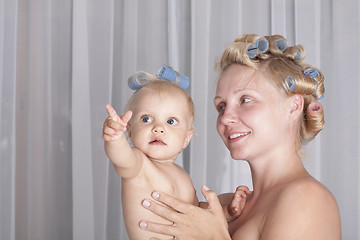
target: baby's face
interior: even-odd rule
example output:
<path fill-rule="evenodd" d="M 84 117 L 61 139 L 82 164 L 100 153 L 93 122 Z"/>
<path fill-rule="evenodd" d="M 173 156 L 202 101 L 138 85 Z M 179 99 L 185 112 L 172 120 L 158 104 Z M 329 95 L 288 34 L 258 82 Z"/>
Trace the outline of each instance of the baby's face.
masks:
<path fill-rule="evenodd" d="M 185 96 L 176 92 L 173 92 L 158 94 L 149 89 L 143 89 L 142 93 L 137 97 L 135 105 L 133 109 L 133 115 L 130 121 L 130 138 L 135 147 L 140 150 L 151 159 L 160 160 L 175 160 L 177 156 L 188 144 L 193 133 L 191 122 L 191 117 L 189 113 L 187 102 Z"/>

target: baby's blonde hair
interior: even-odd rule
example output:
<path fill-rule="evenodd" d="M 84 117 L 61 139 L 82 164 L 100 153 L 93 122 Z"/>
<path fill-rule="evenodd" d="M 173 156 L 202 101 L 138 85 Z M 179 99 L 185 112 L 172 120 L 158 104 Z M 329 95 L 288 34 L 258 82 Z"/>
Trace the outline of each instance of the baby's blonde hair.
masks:
<path fill-rule="evenodd" d="M 303 96 L 304 100 L 304 105 L 303 114 L 300 120 L 297 144 L 299 150 L 304 143 L 313 139 L 322 129 L 324 125 L 324 118 L 323 109 L 317 100 L 322 97 L 325 91 L 324 86 L 324 76 L 319 70 L 314 68 L 309 65 L 302 62 L 305 56 L 304 48 L 300 45 L 288 47 L 286 45 L 286 39 L 280 35 L 275 35 L 262 37 L 254 34 L 245 34 L 237 37 L 224 51 L 220 61 L 215 67 L 219 68 L 220 72 L 224 72 L 230 65 L 235 63 L 251 67 L 258 70 L 265 71 L 269 74 L 273 84 L 278 87 L 282 93 L 288 96 L 295 94 L 299 94 Z M 254 57 L 248 54 L 248 50 L 253 48 L 259 39 L 264 39 L 268 40 L 269 48 L 265 53 L 259 52 Z M 303 72 L 310 68 L 315 69 L 319 75 L 313 77 Z M 312 102 L 316 102 L 320 107 L 318 111 L 314 111 L 308 107 Z M 294 81 L 291 89 L 286 79 L 291 77 Z M 278 45 L 280 41 L 283 45 Z M 282 47 L 285 43 L 285 48 Z"/>
<path fill-rule="evenodd" d="M 137 97 L 145 90 L 151 90 L 155 94 L 161 95 L 168 94 L 173 95 L 171 96 L 176 97 L 175 94 L 183 95 L 186 100 L 186 102 L 190 118 L 190 126 L 193 130 L 194 126 L 194 104 L 190 95 L 183 89 L 179 85 L 174 82 L 161 79 L 156 76 L 149 73 L 144 72 L 147 78 L 148 82 L 143 85 L 142 87 L 135 91 L 128 101 L 125 107 L 125 111 L 133 110 L 136 103 Z"/>

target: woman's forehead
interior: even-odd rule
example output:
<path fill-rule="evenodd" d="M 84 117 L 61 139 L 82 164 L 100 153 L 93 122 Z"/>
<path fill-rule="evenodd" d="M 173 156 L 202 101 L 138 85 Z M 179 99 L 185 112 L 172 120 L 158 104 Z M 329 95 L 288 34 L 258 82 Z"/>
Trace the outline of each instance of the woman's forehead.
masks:
<path fill-rule="evenodd" d="M 229 91 L 238 91 L 248 89 L 256 89 L 263 88 L 264 83 L 267 82 L 264 78 L 266 78 L 262 72 L 263 71 L 253 69 L 253 68 L 237 64 L 232 64 L 228 69 L 224 71 L 218 82 L 217 88 L 217 92 L 222 90 Z"/>

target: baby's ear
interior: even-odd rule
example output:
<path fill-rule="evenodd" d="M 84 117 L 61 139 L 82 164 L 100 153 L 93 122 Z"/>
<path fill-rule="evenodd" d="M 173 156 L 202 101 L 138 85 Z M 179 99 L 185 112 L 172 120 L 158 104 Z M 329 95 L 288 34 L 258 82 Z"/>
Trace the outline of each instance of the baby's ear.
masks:
<path fill-rule="evenodd" d="M 188 145 L 189 144 L 192 137 L 194 133 L 194 129 L 190 129 L 192 130 L 189 130 L 186 137 L 185 136 L 184 146 L 183 144 L 183 149 L 185 149 Z"/>

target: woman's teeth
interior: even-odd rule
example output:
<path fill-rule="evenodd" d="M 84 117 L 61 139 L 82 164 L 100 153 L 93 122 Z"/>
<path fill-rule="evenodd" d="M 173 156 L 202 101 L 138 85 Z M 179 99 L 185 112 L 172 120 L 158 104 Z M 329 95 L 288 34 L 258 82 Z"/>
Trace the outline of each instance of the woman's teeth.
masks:
<path fill-rule="evenodd" d="M 245 133 L 237 133 L 230 136 L 229 139 L 233 139 L 238 137 L 245 136 L 251 133 L 249 132 Z"/>

